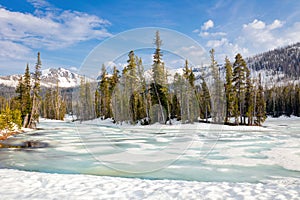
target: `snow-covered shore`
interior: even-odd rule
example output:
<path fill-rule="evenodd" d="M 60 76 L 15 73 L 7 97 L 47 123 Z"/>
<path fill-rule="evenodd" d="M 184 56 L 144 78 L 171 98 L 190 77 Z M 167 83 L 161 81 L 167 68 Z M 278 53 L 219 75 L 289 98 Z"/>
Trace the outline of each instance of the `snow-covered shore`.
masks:
<path fill-rule="evenodd" d="M 149 180 L 130 178 L 122 178 L 102 176 L 82 175 L 73 175 L 51 174 L 35 172 L 27 172 L 15 170 L 4 169 L 0 169 L 1 184 L 0 191 L 1 199 L 84 199 L 289 199 L 291 200 L 300 198 L 300 179 L 290 179 L 272 182 L 260 183 L 240 183 L 218 182 L 200 182 L 190 181 L 168 180 Z"/>
<path fill-rule="evenodd" d="M 223 131 L 221 130 L 228 131 L 270 131 L 271 129 L 261 126 L 244 126 L 246 125 L 235 126 L 220 124 L 208 123 L 198 122 L 182 124 L 181 123 L 180 121 L 172 120 L 172 124 L 171 125 L 167 124 L 153 123 L 155 124 L 147 125 L 143 125 L 137 124 L 133 125 L 129 123 L 115 124 L 114 124 L 112 119 L 108 119 L 102 120 L 98 118 L 93 120 L 85 121 L 81 122 L 84 124 L 97 125 L 102 125 L 114 127 L 118 127 L 118 128 L 126 130 L 138 128 L 139 130 L 141 127 L 145 129 L 152 129 L 150 130 L 157 129 L 163 129 L 167 130 L 170 129 L 175 130 L 173 129 L 184 130 L 212 130 Z"/>
<path fill-rule="evenodd" d="M 14 129 L 10 131 L 11 130 L 0 130 L 0 140 L 6 140 L 8 138 L 13 136 L 13 135 L 26 132 L 32 131 L 35 129 L 26 128 L 22 128 L 20 129 L 16 127 Z"/>

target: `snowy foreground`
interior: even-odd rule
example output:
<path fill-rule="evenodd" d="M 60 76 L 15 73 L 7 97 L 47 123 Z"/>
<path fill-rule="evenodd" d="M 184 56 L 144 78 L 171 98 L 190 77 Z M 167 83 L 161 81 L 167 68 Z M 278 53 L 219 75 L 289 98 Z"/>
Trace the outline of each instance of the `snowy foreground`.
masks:
<path fill-rule="evenodd" d="M 267 120 L 263 127 L 224 126 L 205 124 L 162 126 L 158 124 L 147 127 L 125 125 L 118 127 L 109 121 L 94 121 L 78 124 L 57 121 L 41 120 L 41 130 L 35 131 L 9 138 L 8 143 L 13 144 L 18 144 L 23 141 L 30 140 L 45 142 L 49 145 L 45 148 L 27 149 L 0 148 L 0 199 L 167 199 L 300 199 L 300 118 L 279 118 Z M 131 170 L 142 171 L 148 168 L 159 169 L 149 172 L 133 174 L 128 178 L 127 172 Z M 117 172 L 111 168 L 122 170 Z M 95 158 L 101 158 L 101 163 Z"/>
<path fill-rule="evenodd" d="M 299 179 L 289 179 L 283 181 L 268 183 L 256 183 L 258 184 L 244 183 L 212 182 L 177 181 L 178 180 L 149 180 L 126 178 L 122 178 L 102 176 L 80 175 L 72 175 L 52 174 L 33 172 L 27 172 L 15 170 L 0 169 L 1 184 L 0 191 L 1 199 L 291 199 L 300 199 L 300 183 Z"/>

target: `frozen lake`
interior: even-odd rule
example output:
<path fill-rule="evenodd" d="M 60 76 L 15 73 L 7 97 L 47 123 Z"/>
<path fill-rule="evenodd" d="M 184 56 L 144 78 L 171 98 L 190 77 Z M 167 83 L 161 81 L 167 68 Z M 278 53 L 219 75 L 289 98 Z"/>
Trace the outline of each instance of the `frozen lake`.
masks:
<path fill-rule="evenodd" d="M 134 177 L 150 179 L 165 179 L 210 182 L 244 182 L 253 183 L 273 181 L 289 178 L 300 178 L 300 118 L 281 118 L 279 119 L 268 119 L 263 128 L 259 127 L 232 127 L 217 125 L 202 124 L 186 125 L 172 125 L 135 126 L 117 126 L 106 122 L 96 121 L 89 123 L 77 123 L 42 120 L 39 126 L 39 130 L 18 135 L 5 142 L 5 146 L 22 146 L 27 141 L 38 141 L 43 145 L 39 148 L 0 148 L 0 168 L 16 169 L 30 171 L 69 174 L 83 174 L 125 177 Z"/>

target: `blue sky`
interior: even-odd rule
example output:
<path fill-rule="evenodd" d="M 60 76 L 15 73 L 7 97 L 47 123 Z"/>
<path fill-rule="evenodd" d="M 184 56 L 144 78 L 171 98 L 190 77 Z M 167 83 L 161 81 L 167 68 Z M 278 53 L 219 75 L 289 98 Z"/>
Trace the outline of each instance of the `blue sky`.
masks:
<path fill-rule="evenodd" d="M 135 28 L 150 27 L 159 27 L 171 29 L 182 33 L 193 39 L 208 51 L 213 47 L 216 51 L 218 62 L 222 62 L 227 55 L 232 61 L 235 54 L 239 52 L 245 57 L 300 41 L 300 0 L 212 0 L 208 1 L 200 0 L 155 1 L 109 0 L 66 1 L 58 0 L 0 0 L 0 75 L 23 73 L 27 62 L 33 68 L 36 58 L 37 51 L 41 52 L 43 68 L 54 67 L 63 67 L 75 70 L 79 68 L 88 54 L 102 41 L 124 31 Z"/>

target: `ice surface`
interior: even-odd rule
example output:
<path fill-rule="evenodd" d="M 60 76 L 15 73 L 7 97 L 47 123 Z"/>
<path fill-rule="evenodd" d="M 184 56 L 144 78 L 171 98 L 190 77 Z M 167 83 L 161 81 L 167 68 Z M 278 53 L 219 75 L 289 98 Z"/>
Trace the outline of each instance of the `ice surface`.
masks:
<path fill-rule="evenodd" d="M 37 199 L 44 195 L 46 199 L 59 198 L 68 195 L 75 198 L 79 198 L 85 195 L 92 198 L 102 194 L 104 198 L 129 198 L 133 199 L 158 198 L 197 198 L 202 197 L 215 199 L 219 197 L 224 199 L 240 199 L 244 197 L 255 199 L 273 199 L 273 197 L 285 199 L 295 199 L 299 198 L 300 156 L 300 118 L 282 118 L 268 119 L 263 127 L 237 127 L 206 124 L 181 125 L 177 124 L 169 126 L 157 124 L 149 126 L 115 125 L 109 120 L 96 120 L 83 123 L 67 122 L 51 120 L 41 120 L 39 126 L 40 130 L 21 134 L 11 138 L 5 142 L 14 143 L 30 140 L 45 142 L 50 145 L 46 148 L 8 149 L 0 148 L 0 177 L 3 182 L 0 191 L 1 197 L 11 199 L 15 197 Z M 7 189 L 11 183 L 17 185 L 12 190 Z M 35 172 L 25 172 L 8 169 L 16 169 Z M 37 172 L 59 173 L 53 174 L 35 173 Z M 39 193 L 38 187 L 43 188 Z"/>

